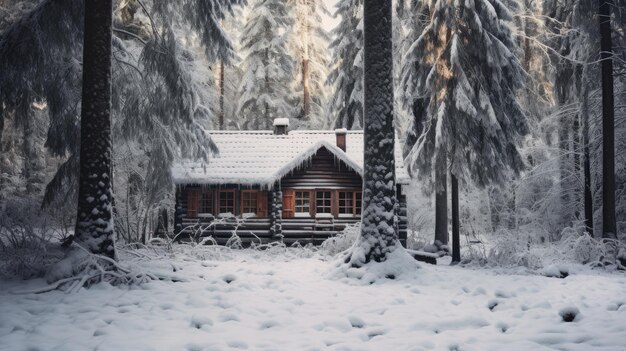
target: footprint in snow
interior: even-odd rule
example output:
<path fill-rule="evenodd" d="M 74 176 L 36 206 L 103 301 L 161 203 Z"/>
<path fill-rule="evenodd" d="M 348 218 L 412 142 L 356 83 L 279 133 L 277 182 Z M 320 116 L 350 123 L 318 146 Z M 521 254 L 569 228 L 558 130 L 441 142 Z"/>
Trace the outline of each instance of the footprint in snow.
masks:
<path fill-rule="evenodd" d="M 227 274 L 222 277 L 222 280 L 228 284 L 229 284 L 236 280 L 237 279 L 235 275 L 231 274 Z"/>
<path fill-rule="evenodd" d="M 212 326 L 213 324 L 212 320 L 210 318 L 199 316 L 193 316 L 190 323 L 191 327 L 198 329 L 201 329 L 205 326 Z"/>
<path fill-rule="evenodd" d="M 506 333 L 510 327 L 509 325 L 503 322 L 500 322 L 495 325 L 502 333 Z"/>
<path fill-rule="evenodd" d="M 268 320 L 260 323 L 259 329 L 263 330 L 272 328 L 278 325 L 279 324 L 277 321 L 273 320 Z"/>
<path fill-rule="evenodd" d="M 228 314 L 224 314 L 220 317 L 220 321 L 222 322 L 237 321 L 237 322 L 240 321 L 239 317 L 238 317 L 235 315 L 230 313 Z"/>
<path fill-rule="evenodd" d="M 230 341 L 232 342 L 228 342 L 227 345 L 232 348 L 243 349 L 247 349 L 248 347 L 248 346 L 245 342 L 241 341 Z"/>
<path fill-rule="evenodd" d="M 384 336 L 387 332 L 384 330 L 380 329 L 376 329 L 368 332 L 367 335 L 369 339 L 370 340 L 374 338 L 380 336 Z"/>
<path fill-rule="evenodd" d="M 362 328 L 365 326 L 365 322 L 360 318 L 355 316 L 351 316 L 347 318 L 349 320 L 352 327 L 355 328 Z"/>
<path fill-rule="evenodd" d="M 499 301 L 495 299 L 490 299 L 487 305 L 490 311 L 494 311 L 495 308 L 499 305 Z"/>
<path fill-rule="evenodd" d="M 619 311 L 621 307 L 626 305 L 625 303 L 621 302 L 616 302 L 608 305 L 607 310 L 610 311 Z"/>
<path fill-rule="evenodd" d="M 516 295 L 513 293 L 508 292 L 501 290 L 496 290 L 495 292 L 495 296 L 499 298 L 508 298 L 513 297 Z"/>
<path fill-rule="evenodd" d="M 160 308 L 163 310 L 169 310 L 174 308 L 174 305 L 170 303 L 164 303 L 160 305 Z"/>

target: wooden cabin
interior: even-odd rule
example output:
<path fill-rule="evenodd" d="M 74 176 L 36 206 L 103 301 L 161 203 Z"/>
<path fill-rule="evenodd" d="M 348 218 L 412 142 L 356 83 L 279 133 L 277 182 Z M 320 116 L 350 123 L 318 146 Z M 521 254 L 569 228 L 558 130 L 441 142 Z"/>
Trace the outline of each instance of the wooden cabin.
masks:
<path fill-rule="evenodd" d="M 287 119 L 277 119 L 274 131 L 209 131 L 210 136 L 220 152 L 206 163 L 186 161 L 174 165 L 172 173 L 176 188 L 176 204 L 175 231 L 186 236 L 211 236 L 219 244 L 225 244 L 235 232 L 241 239 L 244 245 L 252 243 L 265 243 L 282 239 L 288 246 L 297 242 L 303 245 L 309 243 L 318 244 L 343 230 L 346 226 L 360 221 L 362 199 L 363 149 L 363 132 L 342 130 L 330 131 L 287 131 L 288 123 Z M 397 219 L 402 243 L 406 240 L 406 198 L 402 187 L 409 183 L 409 176 L 404 166 L 399 143 L 396 141 L 396 176 L 399 207 Z"/>

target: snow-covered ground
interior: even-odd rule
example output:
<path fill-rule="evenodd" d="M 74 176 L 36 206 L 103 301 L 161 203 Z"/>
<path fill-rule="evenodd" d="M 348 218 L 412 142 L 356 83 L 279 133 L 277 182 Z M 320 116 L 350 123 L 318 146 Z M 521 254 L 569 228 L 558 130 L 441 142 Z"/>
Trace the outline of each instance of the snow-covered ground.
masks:
<path fill-rule="evenodd" d="M 150 270 L 172 277 L 175 281 L 156 281 L 137 287 L 114 287 L 102 284 L 69 295 L 60 291 L 42 294 L 13 295 L 9 292 L 42 285 L 42 281 L 0 282 L 0 350 L 332 350 L 616 350 L 626 350 L 626 275 L 580 270 L 564 279 L 551 278 L 530 274 L 422 264 L 420 269 L 392 280 L 379 280 L 370 285 L 347 279 L 329 279 L 332 263 L 292 251 L 282 255 L 243 250 L 220 255 L 192 255 L 180 253 L 174 258 L 165 257 L 140 263 Z M 563 322 L 559 313 L 567 308 L 576 308 L 581 312 L 572 323 Z"/>

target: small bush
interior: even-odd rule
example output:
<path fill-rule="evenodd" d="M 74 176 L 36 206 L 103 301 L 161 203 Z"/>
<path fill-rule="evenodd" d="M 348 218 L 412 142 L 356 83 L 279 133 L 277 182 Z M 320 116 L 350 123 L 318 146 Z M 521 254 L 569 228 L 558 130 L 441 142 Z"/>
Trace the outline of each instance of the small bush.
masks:
<path fill-rule="evenodd" d="M 58 249 L 58 232 L 52 228 L 50 217 L 39 211 L 37 205 L 31 202 L 23 201 L 11 201 L 0 215 L 0 275 L 5 277 L 26 279 L 43 276 L 47 267 L 62 256 Z"/>
<path fill-rule="evenodd" d="M 354 245 L 360 234 L 361 227 L 360 222 L 352 225 L 346 226 L 343 232 L 333 237 L 329 238 L 322 243 L 320 247 L 320 251 L 324 254 L 331 256 L 334 256 L 342 252 L 347 250 Z"/>

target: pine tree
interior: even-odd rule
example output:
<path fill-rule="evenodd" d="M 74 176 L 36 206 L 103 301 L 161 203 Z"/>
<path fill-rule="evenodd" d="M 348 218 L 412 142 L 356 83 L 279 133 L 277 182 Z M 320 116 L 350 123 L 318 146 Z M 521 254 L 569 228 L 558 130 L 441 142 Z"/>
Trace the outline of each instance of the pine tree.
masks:
<path fill-rule="evenodd" d="M 601 43 L 601 48 L 600 55 L 601 61 L 602 95 L 602 116 L 603 164 L 602 171 L 603 211 L 602 238 L 617 239 L 617 231 L 615 211 L 615 150 L 614 141 L 615 137 L 614 124 L 614 90 L 613 67 L 613 54 L 611 20 L 611 2 L 607 0 L 601 0 L 599 8 L 599 20 Z"/>
<path fill-rule="evenodd" d="M 322 15 L 329 15 L 328 11 L 323 0 L 289 0 L 286 5 L 290 7 L 288 14 L 293 17 L 292 24 L 292 33 L 289 39 L 289 46 L 291 54 L 295 61 L 294 76 L 294 89 L 297 93 L 296 100 L 295 113 L 298 119 L 294 121 L 294 129 L 300 125 L 310 127 L 328 127 L 327 106 L 328 97 L 326 83 L 328 76 L 329 57 L 328 52 L 329 35 L 323 25 Z"/>
<path fill-rule="evenodd" d="M 395 133 L 393 122 L 394 115 L 393 98 L 392 31 L 392 2 L 373 0 L 364 0 L 364 135 L 365 141 L 363 201 L 362 221 L 360 238 L 343 262 L 359 267 L 372 261 L 384 262 L 390 254 L 400 247 L 396 229 L 395 216 L 396 198 L 394 149 Z"/>
<path fill-rule="evenodd" d="M 432 15 L 429 23 L 413 45 L 417 67 L 415 75 L 418 95 L 425 97 L 428 103 L 423 118 L 415 121 L 420 134 L 407 158 L 415 173 L 422 177 L 435 176 L 437 189 L 443 186 L 449 163 L 450 172 L 461 182 L 470 182 L 483 186 L 493 182 L 500 183 L 504 182 L 510 170 L 517 171 L 522 169 L 523 163 L 516 146 L 521 137 L 527 130 L 526 120 L 523 112 L 516 100 L 516 94 L 525 76 L 514 54 L 516 47 L 512 34 L 505 22 L 511 20 L 511 15 L 501 2 L 491 0 L 463 1 L 452 4 L 443 0 L 439 0 L 431 7 Z M 453 199 L 453 204 L 458 204 L 458 200 Z"/>
<path fill-rule="evenodd" d="M 291 23 L 284 1 L 276 0 L 255 0 L 248 14 L 241 38 L 241 48 L 245 52 L 242 64 L 243 75 L 239 90 L 240 95 L 237 110 L 245 121 L 243 125 L 245 129 L 271 129 L 273 119 L 287 117 L 292 109 L 289 103 L 290 93 L 290 81 L 293 70 L 293 62 L 288 52 L 288 36 Z"/>
<path fill-rule="evenodd" d="M 111 48 L 112 34 L 112 0 L 100 0 L 98 1 L 87 1 L 85 5 L 85 30 L 83 52 L 83 85 L 81 117 L 80 169 L 78 197 L 78 212 L 74 240 L 94 253 L 115 258 L 114 232 L 112 207 L 113 195 L 112 191 L 111 134 L 111 62 L 112 52 Z"/>
<path fill-rule="evenodd" d="M 363 0 L 342 0 L 337 3 L 336 16 L 341 16 L 341 21 L 333 31 L 332 35 L 335 39 L 331 42 L 330 48 L 334 52 L 331 60 L 334 64 L 328 79 L 328 84 L 332 86 L 334 93 L 330 100 L 329 104 L 335 128 L 360 129 L 363 125 Z"/>
<path fill-rule="evenodd" d="M 430 11 L 429 4 L 420 1 L 410 0 L 407 4 L 400 2 L 403 6 L 402 11 L 408 13 L 406 26 L 409 33 L 402 43 L 403 66 L 400 73 L 400 90 L 406 96 L 402 100 L 403 107 L 411 112 L 412 117 L 407 134 L 407 141 L 405 145 L 405 152 L 409 153 L 422 132 L 423 123 L 427 113 L 428 97 L 418 91 L 418 85 L 421 54 L 414 44 L 427 25 L 430 17 Z M 435 162 L 441 163 L 441 167 L 434 167 L 438 170 L 435 175 L 434 185 L 435 199 L 435 243 L 448 245 L 448 232 L 447 175 L 446 158 L 442 155 Z"/>
<path fill-rule="evenodd" d="M 239 0 L 185 0 L 173 2 L 131 1 L 119 2 L 115 14 L 115 29 L 112 40 L 114 58 L 112 68 L 112 110 L 114 142 L 113 152 L 127 142 L 136 142 L 141 146 L 133 150 L 149 156 L 142 171 L 146 173 L 146 190 L 152 206 L 166 197 L 173 187 L 169 170 L 174 158 L 181 157 L 207 159 L 215 147 L 205 133 L 199 132 L 203 126 L 209 126 L 215 116 L 216 89 L 206 67 L 219 57 L 228 62 L 234 54 L 229 40 L 218 24 Z M 72 203 L 76 197 L 79 149 L 77 116 L 80 97 L 84 4 L 84 0 L 44 0 L 24 9 L 0 34 L 0 105 L 5 108 L 5 114 L 13 114 L 17 120 L 29 117 L 26 108 L 36 101 L 45 101 L 49 118 L 46 145 L 51 154 L 65 160 L 47 186 L 43 203 L 48 204 L 58 201 Z M 188 40 L 191 35 L 198 40 Z"/>

